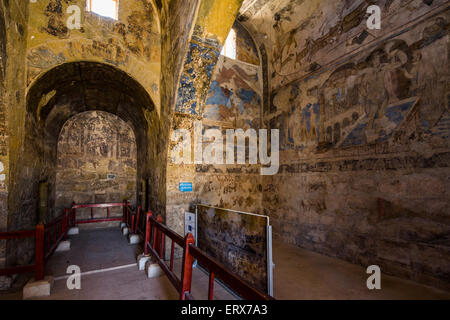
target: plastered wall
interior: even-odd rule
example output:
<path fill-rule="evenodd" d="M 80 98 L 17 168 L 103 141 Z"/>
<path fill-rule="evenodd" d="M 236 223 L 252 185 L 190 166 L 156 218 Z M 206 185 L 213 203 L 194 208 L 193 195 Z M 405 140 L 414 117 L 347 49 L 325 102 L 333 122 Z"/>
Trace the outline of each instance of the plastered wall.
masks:
<path fill-rule="evenodd" d="M 448 234 L 450 230 L 449 219 L 449 88 L 448 76 L 449 16 L 448 3 L 444 1 L 377 1 L 382 11 L 382 30 L 369 30 L 366 25 L 368 1 L 289 1 L 269 2 L 259 10 L 250 12 L 240 18 L 267 50 L 270 102 L 264 108 L 264 126 L 280 130 L 281 164 L 279 174 L 263 179 L 263 209 L 270 216 L 276 234 L 283 240 L 305 248 L 366 266 L 376 263 L 386 272 L 448 289 L 450 281 Z"/>
<path fill-rule="evenodd" d="M 123 120 L 109 113 L 98 111 L 90 111 L 76 115 L 66 123 L 61 131 L 58 141 L 58 156 L 56 174 L 56 211 L 60 213 L 63 208 L 70 208 L 72 202 L 81 204 L 98 203 L 119 203 L 126 199 L 136 204 L 137 149 L 134 132 Z M 90 210 L 80 210 L 78 212 L 78 219 L 90 218 Z M 96 210 L 95 217 L 106 217 L 106 210 Z M 121 216 L 122 208 L 116 208 L 111 211 L 112 215 Z"/>

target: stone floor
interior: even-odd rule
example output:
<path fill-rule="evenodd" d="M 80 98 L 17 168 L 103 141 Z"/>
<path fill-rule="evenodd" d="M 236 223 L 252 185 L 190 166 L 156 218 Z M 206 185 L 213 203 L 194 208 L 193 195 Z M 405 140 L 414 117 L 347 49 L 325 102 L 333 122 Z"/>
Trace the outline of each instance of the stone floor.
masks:
<path fill-rule="evenodd" d="M 135 258 L 143 249 L 138 245 L 130 246 L 118 227 L 108 229 L 80 230 L 80 234 L 71 237 L 71 251 L 55 253 L 47 264 L 46 272 L 53 275 L 56 279 L 51 296 L 45 299 L 58 300 L 102 300 L 106 299 L 135 300 L 144 299 L 167 300 L 179 298 L 177 292 L 165 276 L 148 280 L 143 271 L 138 271 Z M 363 267 L 301 249 L 281 242 L 274 238 L 274 298 L 280 299 L 450 299 L 450 294 L 439 290 L 387 275 L 382 276 L 381 290 L 368 290 L 366 286 L 367 275 Z M 192 294 L 198 300 L 207 299 L 208 283 L 208 276 L 198 268 L 194 268 Z M 83 273 L 95 272 L 81 276 L 81 290 L 68 290 L 66 284 L 66 270 L 69 265 L 78 265 Z M 17 280 L 16 288 L 7 293 L 0 293 L 0 299 L 22 299 L 20 284 L 27 280 L 22 277 Z M 217 282 L 215 292 L 215 299 L 227 300 L 236 298 Z M 177 274 L 181 275 L 181 261 L 175 261 L 174 269 Z"/>
<path fill-rule="evenodd" d="M 295 246 L 283 243 L 274 238 L 273 245 L 273 259 L 275 264 L 274 275 L 274 297 L 278 299 L 312 299 L 361 299 L 365 300 L 380 299 L 450 299 L 450 292 L 446 292 L 433 288 L 425 286 L 406 280 L 381 274 L 381 290 L 368 290 L 366 284 L 367 279 L 370 275 L 366 274 L 365 268 L 340 260 L 305 250 Z"/>
<path fill-rule="evenodd" d="M 105 229 L 81 229 L 79 235 L 70 236 L 72 250 L 64 252 L 55 252 L 46 265 L 46 274 L 52 275 L 55 279 L 51 297 L 42 298 L 44 300 L 178 300 L 178 293 L 165 275 L 158 278 L 148 279 L 144 271 L 139 271 L 136 262 L 136 256 L 143 252 L 141 245 L 129 245 L 126 237 L 122 235 L 120 228 L 109 228 Z M 209 276 L 195 267 L 193 274 L 192 294 L 197 299 L 207 299 Z M 82 273 L 81 282 L 81 290 L 69 290 L 66 285 L 67 277 L 67 268 L 71 265 L 75 265 L 80 267 Z M 227 300 L 236 299 L 217 282 L 214 299 Z M 0 293 L 0 299 L 22 299 L 22 292 L 19 286 L 7 293 Z M 174 270 L 180 278 L 181 270 L 181 261 L 175 261 Z M 21 280 L 22 285 L 27 281 Z"/>

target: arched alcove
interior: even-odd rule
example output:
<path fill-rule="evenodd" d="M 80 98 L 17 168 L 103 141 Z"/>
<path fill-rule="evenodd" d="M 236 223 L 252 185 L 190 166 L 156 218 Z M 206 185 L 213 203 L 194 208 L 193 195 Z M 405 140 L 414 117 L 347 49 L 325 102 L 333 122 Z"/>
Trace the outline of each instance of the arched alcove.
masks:
<path fill-rule="evenodd" d="M 10 213 L 15 213 L 12 222 L 16 224 L 15 228 L 21 228 L 34 225 L 38 220 L 47 220 L 58 215 L 56 200 L 57 147 L 59 134 L 67 121 L 78 114 L 93 111 L 99 111 L 115 115 L 118 122 L 122 121 L 131 128 L 135 136 L 137 152 L 136 159 L 136 172 L 129 173 L 138 181 L 150 177 L 153 172 L 149 159 L 148 152 L 157 148 L 156 144 L 157 139 L 148 136 L 153 128 L 159 128 L 152 121 L 151 128 L 147 119 L 151 119 L 155 109 L 153 102 L 145 89 L 134 79 L 124 72 L 112 66 L 95 62 L 81 61 L 59 65 L 43 75 L 32 84 L 28 90 L 25 128 L 24 155 L 17 165 L 16 182 L 9 195 Z M 40 188 L 43 184 L 47 186 L 48 201 L 47 199 L 48 210 L 44 214 L 38 210 Z M 137 182 L 137 188 L 133 199 L 137 199 L 141 184 Z M 121 198 L 127 197 L 123 194 Z"/>

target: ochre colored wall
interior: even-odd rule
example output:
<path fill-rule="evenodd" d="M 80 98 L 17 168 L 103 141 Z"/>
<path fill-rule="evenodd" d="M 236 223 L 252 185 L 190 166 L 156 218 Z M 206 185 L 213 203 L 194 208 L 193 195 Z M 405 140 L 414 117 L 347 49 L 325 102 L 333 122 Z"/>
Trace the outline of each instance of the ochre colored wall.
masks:
<path fill-rule="evenodd" d="M 84 11 L 85 0 L 70 1 L 48 0 L 33 3 L 25 1 L 10 2 L 7 18 L 9 36 L 7 46 L 9 64 L 7 68 L 7 100 L 10 111 L 7 120 L 10 135 L 8 157 L 3 161 L 6 172 L 6 181 L 11 181 L 8 186 L 8 222 L 8 229 L 13 230 L 33 227 L 38 221 L 38 200 L 39 182 L 50 181 L 49 185 L 55 187 L 56 145 L 48 142 L 59 133 L 58 128 L 66 120 L 82 110 L 107 109 L 114 113 L 116 109 L 129 110 L 127 123 L 140 126 L 138 140 L 142 145 L 139 161 L 138 172 L 139 179 L 148 179 L 164 185 L 165 158 L 158 158 L 165 149 L 160 113 L 161 39 L 158 11 L 152 1 L 120 0 L 119 20 L 115 21 Z M 101 85 L 99 81 L 119 82 L 124 90 L 130 85 L 138 89 L 139 93 L 130 91 L 134 96 L 124 105 L 122 96 L 116 97 L 120 92 L 111 93 L 111 85 L 101 92 L 95 93 Z M 78 5 L 81 10 L 81 30 L 69 30 L 66 25 L 70 15 L 66 11 L 69 5 Z M 79 83 L 85 80 L 76 78 L 74 68 L 85 69 L 86 86 L 83 94 L 75 95 L 70 83 L 64 82 L 71 78 Z M 164 188 L 150 190 L 153 209 L 164 208 Z M 26 261 L 32 257 L 11 247 L 10 264 L 15 263 L 14 258 L 15 253 Z M 49 218 L 58 214 L 55 209 L 54 189 L 50 193 Z M 86 101 L 83 109 L 82 98 L 97 96 L 98 104 Z M 50 79 L 57 89 L 47 88 L 44 79 Z M 141 196 L 139 183 L 136 193 Z M 142 100 L 143 95 L 150 97 Z"/>
<path fill-rule="evenodd" d="M 1 142 L 2 142 L 0 158 L 4 168 L 0 174 L 4 174 L 4 180 L 0 182 L 0 229 L 5 231 L 9 226 L 9 204 L 8 200 L 15 181 L 14 171 L 18 168 L 18 152 L 22 147 L 24 130 L 21 125 L 25 113 L 24 109 L 25 101 L 25 65 L 28 11 L 28 2 L 24 1 L 17 2 L 5 1 L 0 1 L 1 12 L 4 23 L 6 39 L 2 38 L 2 42 L 6 40 L 6 49 L 3 53 L 2 60 L 4 81 L 1 85 L 0 102 L 1 111 L 4 116 L 0 118 Z M 32 249 L 33 241 L 24 242 L 23 250 L 16 250 L 14 242 L 6 245 L 5 241 L 0 241 L 0 265 L 5 264 L 7 255 L 12 261 L 17 254 L 19 258 L 18 262 L 27 263 L 33 256 Z M 0 278 L 0 288 L 4 283 L 7 287 L 11 280 Z M 5 48 L 5 43 L 1 44 Z"/>
<path fill-rule="evenodd" d="M 55 0 L 49 0 L 30 3 L 30 15 L 28 23 L 27 60 L 27 84 L 29 85 L 44 72 L 59 64 L 83 60 L 94 61 L 113 65 L 127 73 L 146 88 L 159 111 L 160 106 L 159 91 L 161 51 L 160 29 L 158 13 L 150 0 L 121 0 L 119 6 L 119 20 L 105 18 L 93 13 L 85 11 L 85 0 L 70 1 L 70 4 L 65 1 Z M 67 21 L 71 15 L 66 13 L 69 5 L 77 5 L 82 10 L 81 29 L 67 29 Z"/>
<path fill-rule="evenodd" d="M 283 240 L 305 248 L 367 266 L 373 264 L 379 265 L 382 271 L 436 286 L 448 288 L 450 276 L 448 248 L 449 218 L 448 220 L 450 147 L 448 72 L 449 28 L 450 16 L 447 1 L 421 2 L 377 1 L 382 10 L 382 30 L 367 30 L 367 1 L 310 1 L 300 2 L 285 0 L 270 4 L 242 21 L 267 48 L 270 101 L 264 111 L 264 126 L 280 130 L 281 164 L 279 175 L 263 178 L 264 193 L 262 205 L 274 225 L 274 233 Z"/>
<path fill-rule="evenodd" d="M 260 129 L 261 125 L 262 93 L 262 71 L 259 61 L 259 56 L 252 39 L 242 26 L 235 26 L 237 30 L 237 52 L 247 52 L 246 56 L 241 53 L 241 58 L 246 61 L 235 60 L 220 56 L 216 64 L 206 99 L 199 115 L 186 115 L 179 113 L 175 113 L 173 129 L 186 129 L 193 134 L 193 121 L 201 121 L 204 130 L 212 128 L 220 128 L 225 137 L 225 129 Z M 181 233 L 183 229 L 185 210 L 193 210 L 196 203 L 200 203 L 230 209 L 246 211 L 257 213 L 261 212 L 262 189 L 259 165 L 244 165 L 178 164 L 174 163 L 173 150 L 176 144 L 172 142 L 169 149 L 168 178 L 167 182 L 168 192 L 167 204 L 170 209 L 168 219 L 170 225 Z M 179 182 L 192 182 L 195 190 L 191 193 L 184 193 L 179 190 Z M 203 151 L 207 146 L 210 141 L 203 141 Z M 252 64 L 245 61 L 257 62 Z M 194 143 L 194 135 L 191 142 Z"/>

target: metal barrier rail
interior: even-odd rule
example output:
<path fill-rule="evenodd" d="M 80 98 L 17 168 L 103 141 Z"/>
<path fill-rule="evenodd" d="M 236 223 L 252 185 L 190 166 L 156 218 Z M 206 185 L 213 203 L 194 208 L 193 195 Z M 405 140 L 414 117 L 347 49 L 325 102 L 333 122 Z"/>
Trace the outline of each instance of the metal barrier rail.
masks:
<path fill-rule="evenodd" d="M 127 200 L 122 203 L 96 204 L 84 205 L 73 205 L 71 209 L 65 209 L 63 214 L 46 225 L 41 223 L 37 225 L 35 230 L 29 230 L 0 233 L 0 240 L 35 238 L 35 263 L 31 265 L 0 269 L 0 276 L 31 272 L 35 272 L 35 280 L 43 280 L 45 263 L 54 252 L 61 241 L 66 239 L 69 228 L 80 223 L 89 223 L 109 221 L 122 221 L 126 223 L 133 233 L 144 235 L 144 255 L 152 255 L 178 291 L 181 300 L 191 300 L 195 298 L 191 295 L 192 273 L 194 259 L 210 272 L 208 298 L 213 299 L 215 276 L 221 280 L 245 300 L 269 300 L 273 298 L 248 285 L 244 280 L 233 274 L 220 263 L 195 246 L 195 239 L 190 233 L 184 238 L 163 224 L 163 220 L 160 215 L 155 219 L 150 211 L 143 220 L 142 209 L 139 205 L 136 215 L 132 210 Z M 76 221 L 76 212 L 77 208 L 108 208 L 108 215 L 107 219 L 93 219 L 93 213 L 90 220 Z M 180 246 L 183 250 L 181 279 L 173 272 L 174 262 L 175 245 Z M 171 239 L 171 248 L 169 266 L 164 262 L 164 241 L 166 236 Z M 109 217 L 109 207 L 123 207 L 123 216 L 119 218 L 115 217 Z"/>
<path fill-rule="evenodd" d="M 244 299 L 251 300 L 273 300 L 274 298 L 261 292 L 247 284 L 244 280 L 230 272 L 226 267 L 195 246 L 195 239 L 190 233 L 184 238 L 170 229 L 166 226 L 162 224 L 162 218 L 160 215 L 155 220 L 151 212 L 147 213 L 145 239 L 144 246 L 145 250 L 144 255 L 151 254 L 155 259 L 179 293 L 181 300 L 193 300 L 194 298 L 191 293 L 192 275 L 193 262 L 196 260 L 205 268 L 210 272 L 208 297 L 209 301 L 213 299 L 215 276 L 223 282 Z M 180 280 L 173 271 L 174 249 L 175 244 L 179 245 L 183 250 L 182 271 Z M 164 260 L 164 237 L 167 236 L 172 240 L 169 267 Z"/>
<path fill-rule="evenodd" d="M 49 223 L 45 225 L 41 223 L 37 225 L 35 230 L 31 230 L 8 232 L 0 233 L 0 240 L 7 240 L 31 238 L 35 238 L 35 263 L 31 265 L 5 268 L 6 269 L 0 269 L 0 275 L 9 275 L 33 272 L 35 273 L 35 280 L 38 281 L 44 279 L 44 271 L 45 263 L 54 252 L 61 241 L 66 238 L 69 227 L 69 210 L 65 209 L 63 214 Z"/>
<path fill-rule="evenodd" d="M 273 300 L 273 298 L 250 286 L 239 277 L 229 271 L 226 267 L 216 260 L 207 255 L 208 254 L 197 247 L 191 244 L 188 252 L 192 257 L 192 260 L 197 260 L 199 264 L 210 272 L 209 278 L 208 299 L 213 300 L 215 278 L 219 278 L 241 297 L 247 300 Z M 192 268 L 192 264 L 190 264 L 184 267 Z M 189 291 L 189 296 L 192 297 L 192 296 Z"/>
<path fill-rule="evenodd" d="M 18 274 L 31 272 L 35 272 L 35 280 L 39 281 L 44 278 L 44 271 L 45 263 L 55 251 L 61 241 L 66 239 L 69 228 L 78 225 L 76 224 L 94 223 L 110 221 L 122 221 L 125 217 L 110 217 L 110 208 L 115 207 L 125 207 L 129 203 L 125 201 L 124 203 L 85 204 L 77 204 L 73 203 L 71 209 L 64 209 L 64 213 L 50 222 L 44 225 L 43 223 L 38 224 L 35 229 L 31 230 L 4 232 L 0 232 L 0 240 L 9 240 L 31 238 L 35 238 L 35 260 L 34 264 L 23 266 L 19 266 L 0 269 L 0 276 Z M 76 210 L 81 208 L 91 208 L 91 219 L 85 220 L 76 220 Z M 107 217 L 98 219 L 93 218 L 93 212 L 94 208 L 107 208 Z"/>
<path fill-rule="evenodd" d="M 68 209 L 64 209 L 64 213 L 58 217 L 48 224 L 45 225 L 44 232 L 44 240 L 45 258 L 46 262 L 54 252 L 58 246 L 61 241 L 67 239 L 67 233 L 70 227 L 70 218 Z"/>
<path fill-rule="evenodd" d="M 121 217 L 117 216 L 112 218 L 110 215 L 110 209 L 114 207 L 123 207 L 127 206 L 128 202 L 124 201 L 123 203 L 113 203 L 91 204 L 78 204 L 72 203 L 71 214 L 72 215 L 71 220 L 73 225 L 95 223 L 121 221 L 123 220 L 123 216 Z M 84 219 L 76 220 L 76 209 L 83 209 L 86 208 L 91 208 L 91 219 Z M 94 218 L 94 208 L 107 208 L 107 216 L 102 218 Z"/>
<path fill-rule="evenodd" d="M 35 238 L 36 249 L 35 250 L 35 263 L 31 265 L 14 267 L 0 269 L 0 276 L 19 274 L 23 273 L 34 272 L 36 280 L 42 280 L 44 276 L 44 270 L 43 266 L 44 260 L 44 248 L 43 244 L 44 240 L 44 224 L 38 224 L 34 230 L 29 230 L 8 232 L 4 232 L 0 233 L 0 240 L 24 239 L 27 238 Z"/>
<path fill-rule="evenodd" d="M 182 271 L 181 279 L 173 272 L 175 243 L 184 249 L 186 246 L 186 241 L 179 235 L 162 224 L 162 217 L 158 215 L 157 219 L 154 219 L 151 212 L 148 212 L 146 219 L 146 228 L 144 244 L 144 254 L 147 255 L 151 254 L 156 260 L 171 282 L 181 295 L 182 289 L 184 285 L 184 274 Z M 165 236 L 169 237 L 172 243 L 171 248 L 171 254 L 169 266 L 164 262 L 164 240 Z"/>

